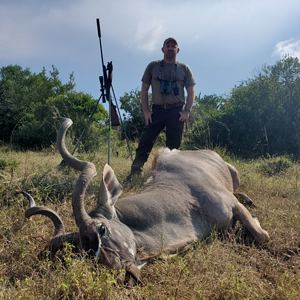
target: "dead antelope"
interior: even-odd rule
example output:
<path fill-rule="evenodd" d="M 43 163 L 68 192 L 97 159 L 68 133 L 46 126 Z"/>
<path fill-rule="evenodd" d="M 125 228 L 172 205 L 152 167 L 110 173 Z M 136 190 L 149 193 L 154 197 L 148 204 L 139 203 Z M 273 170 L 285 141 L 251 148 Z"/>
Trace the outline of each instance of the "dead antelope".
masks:
<path fill-rule="evenodd" d="M 57 145 L 64 161 L 73 168 L 81 172 L 73 191 L 72 203 L 75 220 L 80 232 L 66 234 L 63 223 L 59 216 L 53 211 L 44 207 L 37 207 L 29 194 L 22 192 L 30 201 L 30 207 L 25 211 L 26 218 L 36 214 L 43 214 L 51 218 L 55 227 L 54 236 L 46 247 L 53 255 L 62 247 L 64 242 L 73 243 L 77 252 L 85 252 L 95 257 L 102 264 L 112 268 L 126 270 L 129 280 L 133 283 L 140 282 L 140 268 L 147 260 L 162 251 L 168 254 L 174 254 L 195 242 L 210 235 L 213 229 L 223 231 L 232 228 L 238 220 L 247 228 L 257 241 L 263 243 L 269 240 L 269 234 L 262 229 L 257 219 L 252 217 L 248 210 L 241 204 L 233 194 L 233 190 L 239 186 L 239 173 L 234 167 L 227 163 L 216 153 L 209 150 L 185 151 L 162 149 L 156 155 L 153 164 L 153 173 L 147 183 L 143 192 L 118 200 L 122 192 L 122 187 L 110 166 L 105 165 L 96 205 L 88 214 L 85 209 L 84 202 L 85 192 L 91 180 L 97 174 L 93 163 L 79 160 L 72 156 L 66 148 L 64 140 L 68 129 L 72 124 L 72 120 L 65 118 L 56 118 L 64 121 L 58 130 Z"/>

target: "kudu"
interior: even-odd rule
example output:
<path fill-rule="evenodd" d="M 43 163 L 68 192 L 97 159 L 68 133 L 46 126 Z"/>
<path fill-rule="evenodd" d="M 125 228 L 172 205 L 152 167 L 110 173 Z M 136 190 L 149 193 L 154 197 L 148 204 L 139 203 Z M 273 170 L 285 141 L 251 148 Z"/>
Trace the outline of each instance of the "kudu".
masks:
<path fill-rule="evenodd" d="M 46 247 L 53 255 L 62 248 L 64 241 L 74 244 L 76 252 L 86 252 L 96 258 L 102 264 L 115 269 L 125 269 L 131 285 L 140 281 L 140 268 L 148 259 L 160 253 L 175 254 L 192 244 L 210 235 L 213 230 L 223 231 L 232 228 L 238 219 L 247 228 L 257 241 L 263 243 L 269 240 L 269 234 L 262 229 L 257 219 L 251 216 L 250 212 L 241 204 L 233 194 L 233 190 L 239 186 L 239 173 L 233 166 L 227 163 L 215 152 L 208 150 L 186 151 L 163 149 L 159 150 L 153 161 L 153 172 L 142 193 L 130 196 L 117 201 L 122 192 L 122 187 L 110 166 L 105 165 L 96 206 L 87 214 L 84 205 L 84 196 L 91 179 L 97 174 L 93 163 L 79 160 L 71 155 L 66 148 L 64 140 L 68 129 L 72 124 L 72 120 L 65 118 L 56 118 L 63 121 L 59 129 L 57 139 L 57 145 L 63 159 L 67 164 L 81 172 L 74 188 L 72 199 L 73 213 L 80 232 L 66 234 L 63 223 L 59 216 L 53 211 L 44 207 L 37 207 L 29 194 L 22 192 L 30 200 L 30 206 L 25 213 L 28 218 L 35 214 L 43 214 L 51 218 L 55 227 L 54 236 Z M 244 194 L 244 199 L 249 200 Z"/>

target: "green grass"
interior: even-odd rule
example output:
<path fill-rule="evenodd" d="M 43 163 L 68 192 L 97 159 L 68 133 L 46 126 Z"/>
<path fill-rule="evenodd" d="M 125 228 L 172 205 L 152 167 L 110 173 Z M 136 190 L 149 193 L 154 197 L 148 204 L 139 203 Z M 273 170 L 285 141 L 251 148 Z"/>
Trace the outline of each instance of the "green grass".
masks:
<path fill-rule="evenodd" d="M 61 158 L 55 151 L 31 152 L 10 152 L 1 147 L 0 192 L 0 299 L 300 299 L 300 165 L 285 158 L 269 160 L 240 161 L 236 160 L 230 162 L 240 171 L 242 183 L 239 189 L 253 199 L 257 207 L 248 209 L 257 216 L 263 228 L 269 232 L 271 239 L 267 245 L 257 245 L 245 229 L 238 225 L 235 231 L 222 236 L 215 233 L 207 239 L 198 243 L 184 255 L 171 258 L 166 256 L 154 260 L 142 269 L 143 286 L 128 289 L 123 285 L 124 273 L 110 270 L 99 266 L 92 260 L 73 256 L 68 247 L 53 260 L 38 261 L 37 256 L 52 236 L 54 229 L 50 220 L 42 216 L 34 216 L 29 220 L 25 220 L 24 213 L 28 205 L 27 200 L 15 192 L 16 189 L 23 189 L 30 192 L 35 198 L 38 205 L 45 205 L 57 211 L 63 220 L 68 231 L 73 232 L 77 230 L 72 213 L 71 201 L 71 191 L 79 173 L 67 168 L 62 171 L 56 170 Z M 83 153 L 80 158 L 92 161 L 96 166 L 98 174 L 88 189 L 85 201 L 87 209 L 93 207 L 103 167 L 106 162 L 106 155 L 99 153 Z M 131 161 L 119 151 L 118 157 L 112 156 L 111 165 L 121 183 L 129 173 Z M 139 192 L 150 171 L 151 163 L 149 159 L 142 177 L 136 179 L 136 182 L 124 185 L 124 191 L 122 197 Z M 278 172 L 267 172 L 275 165 L 285 169 Z"/>

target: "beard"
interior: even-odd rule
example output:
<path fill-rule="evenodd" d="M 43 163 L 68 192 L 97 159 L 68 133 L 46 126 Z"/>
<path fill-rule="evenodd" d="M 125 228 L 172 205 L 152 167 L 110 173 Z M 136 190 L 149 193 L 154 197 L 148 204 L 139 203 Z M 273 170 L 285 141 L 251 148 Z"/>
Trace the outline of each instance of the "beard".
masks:
<path fill-rule="evenodd" d="M 171 50 L 167 52 L 167 57 L 170 58 L 174 58 L 176 54 L 175 53 L 175 52 Z"/>

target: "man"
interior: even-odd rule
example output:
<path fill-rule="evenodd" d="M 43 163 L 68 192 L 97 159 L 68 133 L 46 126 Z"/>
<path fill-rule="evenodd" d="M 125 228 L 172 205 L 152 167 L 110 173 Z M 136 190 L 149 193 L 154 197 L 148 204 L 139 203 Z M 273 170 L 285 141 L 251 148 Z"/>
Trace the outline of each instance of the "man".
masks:
<path fill-rule="evenodd" d="M 157 137 L 162 130 L 166 127 L 166 147 L 173 149 L 178 149 L 181 143 L 184 123 L 188 118 L 195 99 L 195 82 L 190 68 L 186 64 L 176 61 L 176 57 L 179 52 L 178 44 L 176 40 L 170 37 L 165 40 L 162 48 L 163 56 L 163 60 L 151 62 L 147 67 L 143 76 L 142 80 L 141 99 L 146 125 L 142 133 L 138 147 L 136 150 L 136 156 L 131 167 L 131 173 L 129 178 L 134 174 L 141 174 L 143 165 L 147 160 Z M 151 84 L 152 92 L 152 110 L 150 110 L 148 98 L 148 91 Z M 184 87 L 187 92 L 186 102 L 185 100 Z"/>

